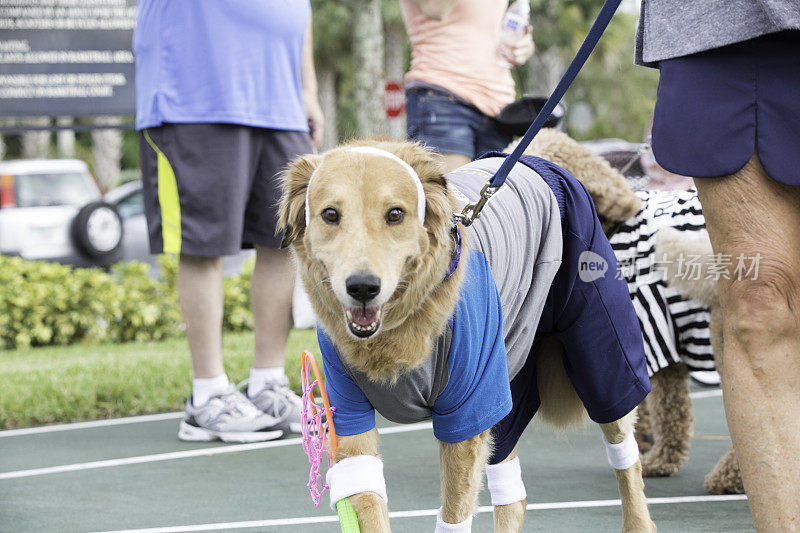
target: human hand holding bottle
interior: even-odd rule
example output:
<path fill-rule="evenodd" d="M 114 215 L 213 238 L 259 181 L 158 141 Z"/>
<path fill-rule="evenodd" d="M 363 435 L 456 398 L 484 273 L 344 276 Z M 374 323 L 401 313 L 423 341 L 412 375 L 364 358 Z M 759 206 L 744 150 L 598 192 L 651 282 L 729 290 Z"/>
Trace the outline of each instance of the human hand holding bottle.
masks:
<path fill-rule="evenodd" d="M 509 68 L 525 63 L 533 55 L 534 47 L 529 20 L 530 16 L 530 9 L 529 0 L 517 0 L 511 4 L 503 18 L 500 37 L 500 42 L 497 49 L 498 61 L 500 65 Z"/>

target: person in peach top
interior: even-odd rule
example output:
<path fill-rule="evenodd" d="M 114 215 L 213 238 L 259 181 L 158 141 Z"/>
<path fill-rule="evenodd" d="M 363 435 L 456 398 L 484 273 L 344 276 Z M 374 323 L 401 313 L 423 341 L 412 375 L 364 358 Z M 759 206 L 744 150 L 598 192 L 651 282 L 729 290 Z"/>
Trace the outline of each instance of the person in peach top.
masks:
<path fill-rule="evenodd" d="M 533 53 L 534 45 L 529 31 L 515 43 L 501 44 L 501 25 L 509 0 L 399 0 L 412 51 L 411 67 L 405 78 L 406 84 L 407 131 L 409 139 L 421 141 L 444 154 L 448 171 L 466 163 L 484 152 L 503 149 L 511 142 L 511 136 L 502 129 L 495 118 L 503 107 L 515 100 L 514 83 L 509 68 L 500 65 L 502 60 L 515 66 L 526 62 Z"/>

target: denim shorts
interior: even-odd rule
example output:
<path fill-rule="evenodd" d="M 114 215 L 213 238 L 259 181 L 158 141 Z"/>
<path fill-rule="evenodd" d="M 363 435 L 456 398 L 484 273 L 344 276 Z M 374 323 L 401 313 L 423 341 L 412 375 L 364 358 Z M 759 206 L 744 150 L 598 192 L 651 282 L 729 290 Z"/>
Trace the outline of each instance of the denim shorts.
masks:
<path fill-rule="evenodd" d="M 463 155 L 473 159 L 477 156 L 490 151 L 501 151 L 511 143 L 512 136 L 504 131 L 497 120 L 482 113 L 475 107 L 458 97 L 447 91 L 427 88 L 413 88 L 406 91 L 407 133 L 409 139 L 420 141 L 442 153 Z"/>

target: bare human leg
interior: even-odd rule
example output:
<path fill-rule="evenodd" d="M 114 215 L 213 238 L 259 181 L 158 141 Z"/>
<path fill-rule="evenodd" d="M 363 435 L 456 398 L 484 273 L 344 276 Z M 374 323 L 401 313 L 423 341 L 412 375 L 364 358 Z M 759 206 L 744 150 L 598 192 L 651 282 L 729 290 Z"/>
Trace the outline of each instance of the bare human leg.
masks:
<path fill-rule="evenodd" d="M 255 351 L 254 368 L 272 368 L 284 366 L 287 339 L 292 326 L 291 306 L 295 275 L 294 264 L 288 251 L 258 246 L 256 246 L 256 262 L 251 281 L 251 306 L 254 317 Z"/>
<path fill-rule="evenodd" d="M 217 377 L 225 373 L 222 358 L 221 333 L 223 309 L 223 261 L 221 257 L 205 257 L 180 255 L 177 283 L 178 296 L 183 315 L 192 362 L 194 377 L 200 379 Z"/>
<path fill-rule="evenodd" d="M 722 383 L 726 414 L 754 521 L 758 531 L 800 531 L 800 460 L 800 395 L 797 388 L 800 381 L 800 212 L 800 187 L 785 186 L 769 179 L 755 154 L 745 167 L 735 174 L 722 178 L 696 180 L 697 186 L 714 252 L 731 259 L 729 279 L 720 278 L 718 283 L 723 319 L 723 335 L 724 341 Z M 757 259 L 758 270 L 740 277 L 735 270 L 740 255 L 751 268 Z"/>

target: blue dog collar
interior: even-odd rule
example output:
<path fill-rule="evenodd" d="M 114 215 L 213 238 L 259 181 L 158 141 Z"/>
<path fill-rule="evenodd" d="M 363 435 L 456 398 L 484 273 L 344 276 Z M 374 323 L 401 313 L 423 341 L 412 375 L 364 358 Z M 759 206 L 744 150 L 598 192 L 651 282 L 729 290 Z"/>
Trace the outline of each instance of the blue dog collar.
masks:
<path fill-rule="evenodd" d="M 454 223 L 451 229 L 451 236 L 453 240 L 453 250 L 447 272 L 443 280 L 447 280 L 451 278 L 455 272 L 459 263 L 461 257 L 462 243 L 462 237 L 458 223 L 454 221 Z"/>

